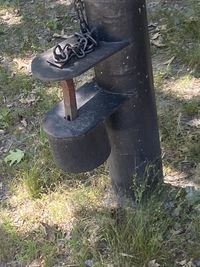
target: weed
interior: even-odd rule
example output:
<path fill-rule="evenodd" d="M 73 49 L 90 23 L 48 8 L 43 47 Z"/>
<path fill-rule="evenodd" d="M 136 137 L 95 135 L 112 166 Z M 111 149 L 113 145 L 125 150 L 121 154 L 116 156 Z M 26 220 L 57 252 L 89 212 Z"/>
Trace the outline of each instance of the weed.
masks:
<path fill-rule="evenodd" d="M 31 197 L 39 197 L 42 191 L 42 178 L 40 173 L 37 167 L 33 166 L 30 170 L 28 170 L 23 173 L 20 172 L 21 179 L 23 180 L 24 185 L 28 192 Z"/>
<path fill-rule="evenodd" d="M 189 207 L 185 201 L 185 197 L 179 192 L 174 192 L 165 189 L 154 195 L 149 199 L 148 203 L 138 205 L 136 209 L 128 208 L 124 209 L 120 208 L 111 211 L 103 209 L 90 213 L 86 212 L 87 216 L 79 222 L 74 228 L 69 244 L 72 250 L 73 257 L 78 266 L 83 266 L 87 260 L 92 261 L 94 266 L 105 266 L 108 264 L 114 264 L 114 266 L 147 266 L 149 262 L 155 259 L 162 266 L 173 266 L 173 261 L 172 252 L 177 245 L 183 241 L 184 237 L 178 238 L 177 233 L 179 233 L 176 228 L 182 227 L 182 225 L 178 226 L 178 222 L 186 225 L 189 219 L 187 215 Z M 173 203 L 176 207 L 169 207 Z M 171 202 L 173 193 L 173 202 Z M 181 218 L 177 217 L 181 214 Z"/>
<path fill-rule="evenodd" d="M 62 26 L 59 21 L 52 20 L 48 20 L 50 21 L 47 21 L 46 26 L 48 28 L 52 31 L 54 31 L 54 32 L 62 29 Z"/>
<path fill-rule="evenodd" d="M 35 161 L 33 165 L 29 166 L 30 165 L 26 162 L 22 165 L 16 177 L 17 181 L 18 181 L 22 182 L 30 197 L 35 198 L 37 198 L 41 196 L 41 194 L 46 193 L 58 186 L 60 182 L 63 178 L 62 177 L 62 173 L 60 170 L 50 167 L 50 165 L 46 165 L 46 167 L 44 162 L 42 162 L 42 166 L 41 168 L 41 163 L 38 162 L 40 161 Z"/>
<path fill-rule="evenodd" d="M 1 108 L 0 111 L 0 129 L 7 129 L 9 127 L 11 119 L 10 112 L 9 108 L 5 107 L 3 108 Z"/>
<path fill-rule="evenodd" d="M 0 9 L 3 8 L 8 8 L 12 7 L 17 8 L 19 7 L 19 0 L 0 0 Z"/>
<path fill-rule="evenodd" d="M 3 261 L 9 260 L 10 258 L 14 258 L 16 246 L 19 240 L 17 235 L 16 231 L 12 225 L 9 219 L 10 218 L 6 218 L 5 217 L 4 222 L 0 227 L 0 234 L 1 238 L 0 247 L 0 259 L 1 263 Z"/>
<path fill-rule="evenodd" d="M 190 147 L 190 156 L 193 161 L 197 164 L 198 163 L 200 163 L 200 144 L 194 141 L 190 144 L 189 149 Z"/>
<path fill-rule="evenodd" d="M 183 111 L 187 113 L 187 115 L 191 116 L 196 115 L 199 113 L 200 109 L 199 103 L 195 101 L 191 102 L 185 103 L 181 106 L 183 107 Z"/>
<path fill-rule="evenodd" d="M 197 239 L 199 239 L 200 237 L 200 222 L 196 217 L 192 218 L 194 219 L 193 224 L 195 234 Z"/>
<path fill-rule="evenodd" d="M 198 186 L 200 183 L 200 163 L 197 163 L 196 167 L 194 171 L 194 178 L 195 184 L 196 182 Z"/>
<path fill-rule="evenodd" d="M 24 236 L 17 232 L 16 228 L 12 225 L 10 221 L 5 221 L 0 229 L 1 238 L 0 251 L 0 258 L 1 262 L 9 261 L 14 258 L 20 263 L 25 265 L 30 264 L 33 260 L 42 258 L 44 266 L 51 266 L 55 260 L 56 250 L 54 244 L 44 238 L 41 233 L 37 233 L 40 235 L 40 240 L 35 240 L 35 236 L 34 232 L 28 234 L 28 239 Z"/>

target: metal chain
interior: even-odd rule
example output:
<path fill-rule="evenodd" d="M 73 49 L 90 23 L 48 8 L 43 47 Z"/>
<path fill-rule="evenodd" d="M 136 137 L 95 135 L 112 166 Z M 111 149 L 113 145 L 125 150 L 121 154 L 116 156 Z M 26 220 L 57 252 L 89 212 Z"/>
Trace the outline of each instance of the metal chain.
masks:
<path fill-rule="evenodd" d="M 84 58 L 87 54 L 92 52 L 98 44 L 98 43 L 95 36 L 95 31 L 93 30 L 91 31 L 88 24 L 84 14 L 85 10 L 84 4 L 83 0 L 74 0 L 74 5 L 79 21 L 81 33 L 75 33 L 74 36 L 76 40 L 75 44 L 72 44 L 68 43 L 62 48 L 60 44 L 59 44 L 54 48 L 53 53 L 55 63 L 59 63 L 63 64 L 68 62 L 74 57 L 78 59 Z"/>
<path fill-rule="evenodd" d="M 90 30 L 84 14 L 85 8 L 83 0 L 74 0 L 74 6 L 79 20 L 80 28 L 82 33 L 88 32 Z"/>

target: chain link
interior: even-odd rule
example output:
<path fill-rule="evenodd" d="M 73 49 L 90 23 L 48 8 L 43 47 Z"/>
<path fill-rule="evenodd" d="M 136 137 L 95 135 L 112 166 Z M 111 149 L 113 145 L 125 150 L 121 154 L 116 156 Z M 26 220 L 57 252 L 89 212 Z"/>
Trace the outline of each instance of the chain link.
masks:
<path fill-rule="evenodd" d="M 81 32 L 84 33 L 89 31 L 89 27 L 84 14 L 85 8 L 83 0 L 74 0 L 74 5 L 79 21 Z"/>
<path fill-rule="evenodd" d="M 78 59 L 84 58 L 87 54 L 92 52 L 98 44 L 97 39 L 95 35 L 95 31 L 93 30 L 91 31 L 85 17 L 85 10 L 84 1 L 82 0 L 74 0 L 74 5 L 78 18 L 81 32 L 80 33 L 76 33 L 74 34 L 75 40 L 76 38 L 75 44 L 72 44 L 68 43 L 62 48 L 60 44 L 59 44 L 54 48 L 53 53 L 55 63 L 59 63 L 63 64 L 68 62 L 74 57 Z"/>

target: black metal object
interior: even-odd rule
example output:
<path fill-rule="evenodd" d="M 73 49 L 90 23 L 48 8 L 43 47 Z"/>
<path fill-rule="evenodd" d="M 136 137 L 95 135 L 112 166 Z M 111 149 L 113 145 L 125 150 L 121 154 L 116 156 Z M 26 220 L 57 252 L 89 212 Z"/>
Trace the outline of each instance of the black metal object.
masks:
<path fill-rule="evenodd" d="M 77 92 L 77 103 L 79 110 L 79 115 L 74 121 L 67 121 L 65 117 L 65 111 L 63 102 L 60 103 L 51 110 L 47 115 L 44 121 L 43 126 L 49 140 L 53 153 L 55 161 L 59 167 L 68 172 L 77 173 L 91 171 L 106 161 L 110 154 L 111 150 L 107 132 L 105 126 L 105 120 L 128 98 L 122 95 L 112 95 L 114 94 L 102 90 L 93 82 L 83 85 Z"/>
<path fill-rule="evenodd" d="M 72 79 L 80 75 L 88 70 L 92 68 L 99 63 L 104 60 L 121 50 L 130 43 L 127 41 L 123 41 L 119 42 L 100 42 L 97 48 L 92 53 L 88 54 L 85 58 L 77 60 L 78 59 L 72 59 L 67 65 L 63 64 L 60 70 L 61 64 L 56 64 L 53 58 L 53 49 L 55 48 L 50 49 L 42 54 L 37 56 L 32 63 L 32 71 L 33 75 L 39 79 L 46 81 L 54 81 L 67 80 Z M 60 46 L 64 46 L 70 40 L 65 40 Z M 47 63 L 50 62 L 51 64 Z"/>
<path fill-rule="evenodd" d="M 53 55 L 54 63 L 61 67 L 65 64 L 66 64 L 73 58 L 79 59 L 83 58 L 88 54 L 92 52 L 98 46 L 98 42 L 95 39 L 95 32 L 90 31 L 92 32 L 80 33 L 75 33 L 74 36 L 74 43 L 66 43 L 64 47 L 63 47 L 59 44 L 54 47 L 53 51 Z"/>
<path fill-rule="evenodd" d="M 129 101 L 124 104 L 119 110 L 108 119 L 107 124 L 112 150 L 109 160 L 109 164 L 110 174 L 114 187 L 118 193 L 127 194 L 133 196 L 133 180 L 140 184 L 146 184 L 146 189 L 153 189 L 155 184 L 162 181 L 162 169 L 161 156 L 156 109 L 153 81 L 152 68 L 150 56 L 150 48 L 147 21 L 145 0 L 125 0 L 121 1 L 115 0 L 85 0 L 86 10 L 90 27 L 96 27 L 101 40 L 108 42 L 120 41 L 124 39 L 132 40 L 130 45 L 114 56 L 97 65 L 95 69 L 97 83 L 102 87 L 111 92 L 132 95 Z"/>
<path fill-rule="evenodd" d="M 90 28 L 88 24 L 85 12 L 84 0 L 74 0 L 74 7 L 76 11 L 80 26 L 80 29 L 82 33 L 90 32 Z"/>
<path fill-rule="evenodd" d="M 90 28 L 96 28 L 100 39 L 99 46 L 91 53 L 82 59 L 72 59 L 66 65 L 55 63 L 53 56 L 53 48 L 35 58 L 32 64 L 32 73 L 41 80 L 52 81 L 62 81 L 64 100 L 48 113 L 44 121 L 44 128 L 50 142 L 56 163 L 67 172 L 82 172 L 91 170 L 103 163 L 109 157 L 109 169 L 113 185 L 117 193 L 134 197 L 133 180 L 137 183 L 145 185 L 146 191 L 154 189 L 154 186 L 162 180 L 162 166 L 154 90 L 146 12 L 145 0 L 84 0 L 85 4 L 88 23 Z M 87 84 L 77 91 L 76 98 L 72 79 L 77 76 L 95 66 L 95 83 Z M 60 46 L 64 46 L 71 40 L 66 40 Z"/>
<path fill-rule="evenodd" d="M 72 58 L 80 59 L 85 57 L 85 56 L 93 51 L 98 45 L 97 35 L 95 29 L 91 30 L 87 22 L 87 17 L 86 19 L 85 12 L 84 1 L 82 0 L 74 0 L 74 7 L 76 11 L 80 26 L 80 33 L 75 33 L 74 36 L 74 41 L 73 43 L 69 42 L 64 45 L 64 47 L 63 47 L 59 44 L 54 47 L 53 52 L 53 57 L 54 63 L 55 63 L 60 67 L 64 66 L 63 65 L 63 64 L 67 64 Z"/>

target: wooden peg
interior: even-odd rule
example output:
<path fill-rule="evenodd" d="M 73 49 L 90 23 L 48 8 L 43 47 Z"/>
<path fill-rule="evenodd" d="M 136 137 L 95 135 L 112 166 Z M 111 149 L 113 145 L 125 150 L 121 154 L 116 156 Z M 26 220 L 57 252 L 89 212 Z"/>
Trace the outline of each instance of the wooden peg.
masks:
<path fill-rule="evenodd" d="M 66 119 L 70 121 L 74 120 L 77 118 L 78 114 L 76 98 L 75 88 L 73 79 L 69 80 L 64 80 L 60 82 L 63 92 L 64 101 L 65 115 Z"/>

